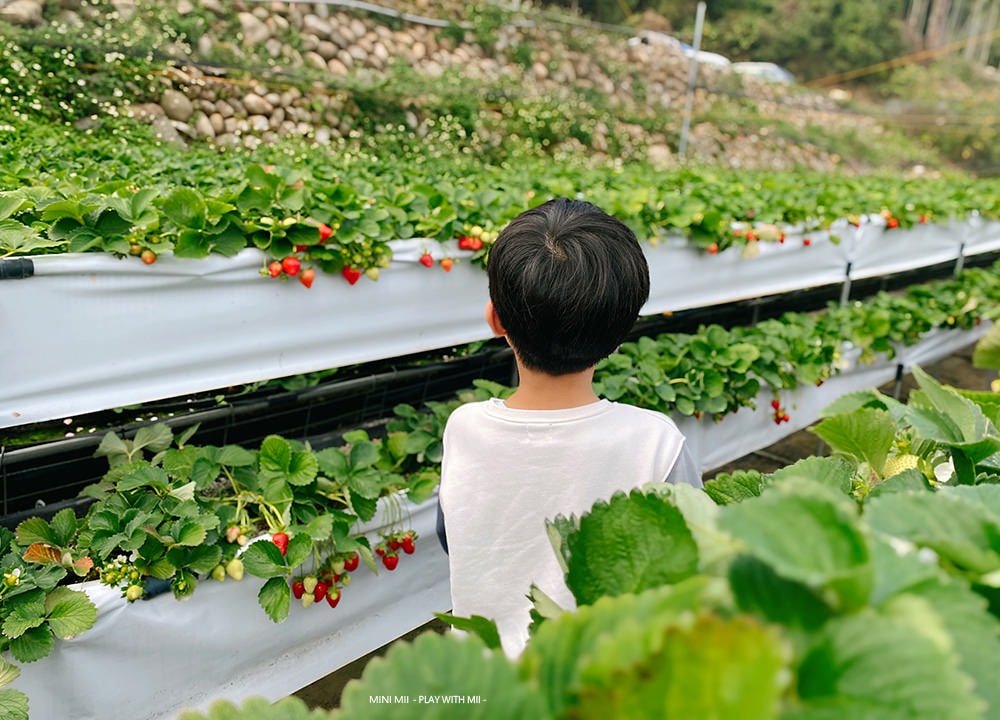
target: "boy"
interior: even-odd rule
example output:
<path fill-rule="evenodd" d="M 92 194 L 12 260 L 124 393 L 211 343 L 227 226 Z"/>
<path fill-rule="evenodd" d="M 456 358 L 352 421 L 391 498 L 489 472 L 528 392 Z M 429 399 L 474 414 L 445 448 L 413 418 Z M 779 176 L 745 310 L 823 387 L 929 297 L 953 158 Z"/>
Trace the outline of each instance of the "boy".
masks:
<path fill-rule="evenodd" d="M 676 425 L 663 414 L 598 398 L 592 388 L 595 363 L 616 350 L 632 328 L 649 293 L 648 263 L 633 232 L 624 224 L 588 202 L 556 199 L 520 214 L 503 229 L 492 248 L 488 261 L 489 295 L 484 316 L 494 334 L 505 337 L 515 353 L 519 386 L 508 399 L 465 404 L 454 411 L 446 424 L 439 501 L 439 536 L 449 555 L 453 612 L 456 616 L 482 615 L 496 621 L 505 654 L 517 657 L 528 639 L 530 603 L 527 597 L 532 582 L 564 608 L 576 607 L 546 532 L 545 521 L 558 515 L 583 514 L 597 501 L 655 480 L 702 486 L 701 476 Z"/>

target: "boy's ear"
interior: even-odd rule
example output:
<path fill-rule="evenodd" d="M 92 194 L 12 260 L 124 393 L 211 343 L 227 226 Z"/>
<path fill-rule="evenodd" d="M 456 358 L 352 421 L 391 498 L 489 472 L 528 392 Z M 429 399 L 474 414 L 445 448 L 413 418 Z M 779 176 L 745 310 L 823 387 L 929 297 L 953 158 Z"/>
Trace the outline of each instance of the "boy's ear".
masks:
<path fill-rule="evenodd" d="M 507 333 L 500 320 L 496 312 L 493 304 L 491 300 L 487 300 L 485 307 L 485 319 L 491 330 L 495 336 L 500 337 L 506 336 Z"/>

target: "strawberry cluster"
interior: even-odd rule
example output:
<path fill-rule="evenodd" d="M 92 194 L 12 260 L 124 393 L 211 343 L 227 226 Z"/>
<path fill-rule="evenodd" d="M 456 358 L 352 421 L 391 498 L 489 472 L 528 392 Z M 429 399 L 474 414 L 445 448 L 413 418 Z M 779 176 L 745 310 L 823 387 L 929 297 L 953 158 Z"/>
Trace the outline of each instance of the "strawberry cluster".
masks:
<path fill-rule="evenodd" d="M 338 605 L 342 596 L 342 589 L 350 584 L 350 573 L 359 567 L 360 557 L 356 551 L 338 554 L 327 559 L 314 573 L 294 578 L 291 583 L 291 593 L 305 608 L 325 600 L 332 609 Z"/>
<path fill-rule="evenodd" d="M 268 264 L 266 272 L 271 278 L 297 277 L 300 283 L 310 289 L 315 279 L 315 270 L 311 268 L 307 268 L 303 269 L 301 260 L 294 255 L 288 255 L 280 261 L 275 260 Z"/>
<path fill-rule="evenodd" d="M 383 539 L 375 546 L 374 552 L 381 557 L 383 566 L 388 570 L 392 571 L 398 566 L 400 549 L 404 554 L 413 554 L 415 550 L 415 542 L 417 535 L 413 530 L 382 534 Z"/>
<path fill-rule="evenodd" d="M 785 409 L 781 404 L 780 400 L 775 399 L 771 401 L 771 405 L 773 412 L 773 419 L 775 423 L 779 425 L 783 422 L 790 422 L 790 417 Z"/>

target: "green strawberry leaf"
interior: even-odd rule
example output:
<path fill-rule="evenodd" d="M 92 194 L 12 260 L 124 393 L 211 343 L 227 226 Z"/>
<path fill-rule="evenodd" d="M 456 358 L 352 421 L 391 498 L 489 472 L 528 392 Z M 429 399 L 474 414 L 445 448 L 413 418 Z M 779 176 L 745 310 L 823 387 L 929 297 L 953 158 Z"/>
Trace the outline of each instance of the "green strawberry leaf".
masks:
<path fill-rule="evenodd" d="M 28 663 L 39 660 L 49 655 L 54 646 L 54 638 L 48 627 L 44 626 L 30 628 L 17 637 L 11 639 L 9 647 L 11 653 L 17 661 Z"/>
<path fill-rule="evenodd" d="M 698 548 L 680 510 L 664 497 L 635 490 L 628 495 L 618 491 L 609 502 L 599 502 L 587 513 L 581 516 L 578 529 L 567 537 L 569 560 L 566 583 L 580 605 L 591 604 L 601 597 L 640 592 L 645 589 L 678 582 L 695 574 L 698 569 Z"/>
<path fill-rule="evenodd" d="M 859 718 L 884 719 L 907 717 L 955 720 L 980 717 L 980 701 L 973 692 L 969 678 L 959 668 L 959 659 L 954 651 L 916 628 L 911 622 L 867 611 L 831 620 L 816 639 L 798 669 L 798 695 L 804 705 L 782 716 L 799 720 L 818 718 Z M 906 672 L 893 672 L 888 669 L 906 668 Z"/>
<path fill-rule="evenodd" d="M 295 696 L 288 696 L 273 702 L 261 697 L 249 697 L 239 704 L 226 700 L 216 700 L 209 705 L 207 712 L 189 710 L 181 712 L 177 720 L 323 720 L 330 715 L 321 709 L 312 710 L 302 699 Z"/>
<path fill-rule="evenodd" d="M 974 348 L 971 360 L 974 367 L 981 369 L 1000 370 L 1000 324 L 994 324 L 978 341 Z"/>
<path fill-rule="evenodd" d="M 722 505 L 738 502 L 748 498 L 760 496 L 765 484 L 763 474 L 756 470 L 744 470 L 738 469 L 730 473 L 722 472 L 705 483 L 704 490 L 717 504 Z"/>
<path fill-rule="evenodd" d="M 342 720 L 435 720 L 460 717 L 464 720 L 505 720 L 515 717 L 550 720 L 540 692 L 534 685 L 521 680 L 514 665 L 500 652 L 488 650 L 477 637 L 424 632 L 411 643 L 395 643 L 384 656 L 369 661 L 360 680 L 345 687 L 337 715 Z M 415 700 L 419 697 L 459 697 L 465 699 L 459 712 L 447 702 L 419 703 Z M 372 696 L 388 696 L 413 698 L 407 703 L 371 703 Z"/>
<path fill-rule="evenodd" d="M 20 676 L 21 672 L 20 667 L 9 662 L 1 656 L 0 659 L 0 687 L 4 687 L 12 682 Z M 0 717 L 4 717 L 1 713 Z"/>
<path fill-rule="evenodd" d="M 588 663 L 599 654 L 603 638 L 613 637 L 631 626 L 630 637 L 639 640 L 619 650 L 616 656 L 621 668 L 642 659 L 644 653 L 651 652 L 650 641 L 635 637 L 660 638 L 670 625 L 680 624 L 682 618 L 689 617 L 703 608 L 708 580 L 705 576 L 697 576 L 673 585 L 660 586 L 636 595 L 631 594 L 600 598 L 594 604 L 581 606 L 573 612 L 565 612 L 540 623 L 529 641 L 519 661 L 522 676 L 545 680 L 540 684 L 552 717 L 569 717 L 567 709 L 576 708 L 581 674 Z"/>
<path fill-rule="evenodd" d="M 778 576 L 770 565 L 747 554 L 734 559 L 729 568 L 729 583 L 738 607 L 742 611 L 760 616 L 773 623 L 811 630 L 818 628 L 834 615 L 834 611 L 823 599 L 821 594 L 801 583 Z"/>
<path fill-rule="evenodd" d="M 489 649 L 501 649 L 501 643 L 496 623 L 491 619 L 478 615 L 467 617 L 456 616 L 449 613 L 435 613 L 435 617 L 457 629 L 476 635 Z"/>
<path fill-rule="evenodd" d="M 949 489 L 943 489 L 936 492 L 906 493 L 891 493 L 872 498 L 866 505 L 865 515 L 867 522 L 872 529 L 890 536 L 910 541 L 920 547 L 928 547 L 957 569 L 979 577 L 1000 569 L 1000 525 L 992 512 L 968 494 L 956 493 Z"/>
<path fill-rule="evenodd" d="M 259 604 L 271 620 L 276 623 L 282 623 L 287 617 L 290 609 L 291 591 L 285 579 L 281 577 L 271 577 L 261 588 L 258 594 L 258 600 Z"/>
<path fill-rule="evenodd" d="M 162 208 L 164 215 L 172 222 L 180 228 L 202 229 L 206 226 L 207 207 L 203 198 L 199 192 L 191 188 L 182 187 L 174 190 L 165 201 Z"/>
<path fill-rule="evenodd" d="M 2 628 L 3 635 L 9 638 L 18 638 L 26 632 L 41 625 L 44 621 L 46 612 L 45 603 L 46 592 L 40 589 L 34 589 L 5 599 L 4 608 L 6 616 L 3 621 Z"/>
<path fill-rule="evenodd" d="M 288 466 L 286 480 L 290 485 L 299 486 L 307 485 L 315 479 L 318 473 L 318 461 L 313 453 L 305 451 L 295 451 L 292 455 Z"/>
<path fill-rule="evenodd" d="M 872 468 L 881 469 L 894 442 L 897 430 L 894 418 L 888 411 L 867 407 L 862 407 L 853 411 L 825 418 L 809 430 L 827 443 L 835 453 L 844 455 L 858 463 L 867 462 Z"/>
<path fill-rule="evenodd" d="M 158 453 L 170 447 L 174 440 L 172 432 L 169 426 L 163 423 L 158 423 L 153 425 L 141 427 L 136 433 L 133 440 L 133 451 L 141 449 L 145 449 L 153 453 Z"/>
<path fill-rule="evenodd" d="M 26 695 L 20 691 L 12 689 L 2 689 L 0 692 L 0 716 L 8 720 L 29 720 L 28 705 L 28 699 Z"/>
<path fill-rule="evenodd" d="M 867 540 L 860 526 L 851 500 L 817 483 L 787 479 L 757 497 L 720 508 L 719 526 L 744 542 L 747 553 L 770 566 L 777 575 L 818 592 L 840 612 L 862 607 L 867 603 L 874 580 Z"/>
<path fill-rule="evenodd" d="M 833 456 L 822 457 L 818 456 L 811 456 L 784 467 L 766 476 L 768 485 L 792 479 L 811 481 L 834 489 L 846 495 L 850 494 L 852 482 L 853 469 L 849 463 L 841 457 Z"/>
<path fill-rule="evenodd" d="M 84 592 L 72 590 L 65 587 L 59 587 L 54 590 L 46 597 L 45 606 L 49 627 L 56 636 L 63 639 L 75 636 L 91 628 L 96 621 L 97 615 L 97 608 Z"/>
<path fill-rule="evenodd" d="M 242 556 L 245 571 L 255 576 L 263 578 L 285 578 L 289 572 L 289 567 L 277 546 L 268 539 L 256 541 L 247 546 Z"/>
<path fill-rule="evenodd" d="M 782 692 L 783 678 L 789 674 L 784 662 L 788 650 L 774 629 L 765 627 L 752 618 L 740 617 L 726 619 L 702 613 L 690 623 L 669 625 L 650 636 L 641 621 L 624 625 L 614 634 L 606 635 L 581 666 L 578 704 L 574 716 L 583 719 L 602 720 L 606 718 L 725 718 L 729 720 L 752 720 L 773 716 Z"/>
<path fill-rule="evenodd" d="M 288 566 L 293 568 L 304 562 L 312 552 L 313 548 L 313 540 L 311 536 L 308 532 L 297 532 L 292 536 L 286 549 L 285 560 Z M 330 523 L 332 528 L 332 518 L 326 517 Z"/>
<path fill-rule="evenodd" d="M 130 472 L 120 479 L 116 485 L 117 490 L 122 493 L 141 488 L 148 488 L 163 493 L 167 491 L 170 483 L 169 477 L 163 468 L 150 465 L 143 465 Z"/>

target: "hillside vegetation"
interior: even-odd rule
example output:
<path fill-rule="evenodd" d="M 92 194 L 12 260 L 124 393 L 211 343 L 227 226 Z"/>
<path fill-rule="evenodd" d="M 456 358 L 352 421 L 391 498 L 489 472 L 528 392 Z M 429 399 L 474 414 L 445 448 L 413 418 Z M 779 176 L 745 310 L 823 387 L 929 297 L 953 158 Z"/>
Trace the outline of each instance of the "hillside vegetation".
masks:
<path fill-rule="evenodd" d="M 156 138 L 180 146 L 254 147 L 293 138 L 395 151 L 474 155 L 485 163 L 502 163 L 526 155 L 677 166 L 684 161 L 746 169 L 866 172 L 889 169 L 920 172 L 995 169 L 998 154 L 995 125 L 968 119 L 998 102 L 998 82 L 969 66 L 908 67 L 892 74 L 890 82 L 856 89 L 777 85 L 702 64 L 693 96 L 689 135 L 681 139 L 691 63 L 679 48 L 628 44 L 629 33 L 643 29 L 640 17 L 630 26 L 593 24 L 579 13 L 526 4 L 395 2 L 384 13 L 335 5 L 174 0 L 162 2 L 18 0 L 0 7 L 0 143 L 45 135 Z"/>

